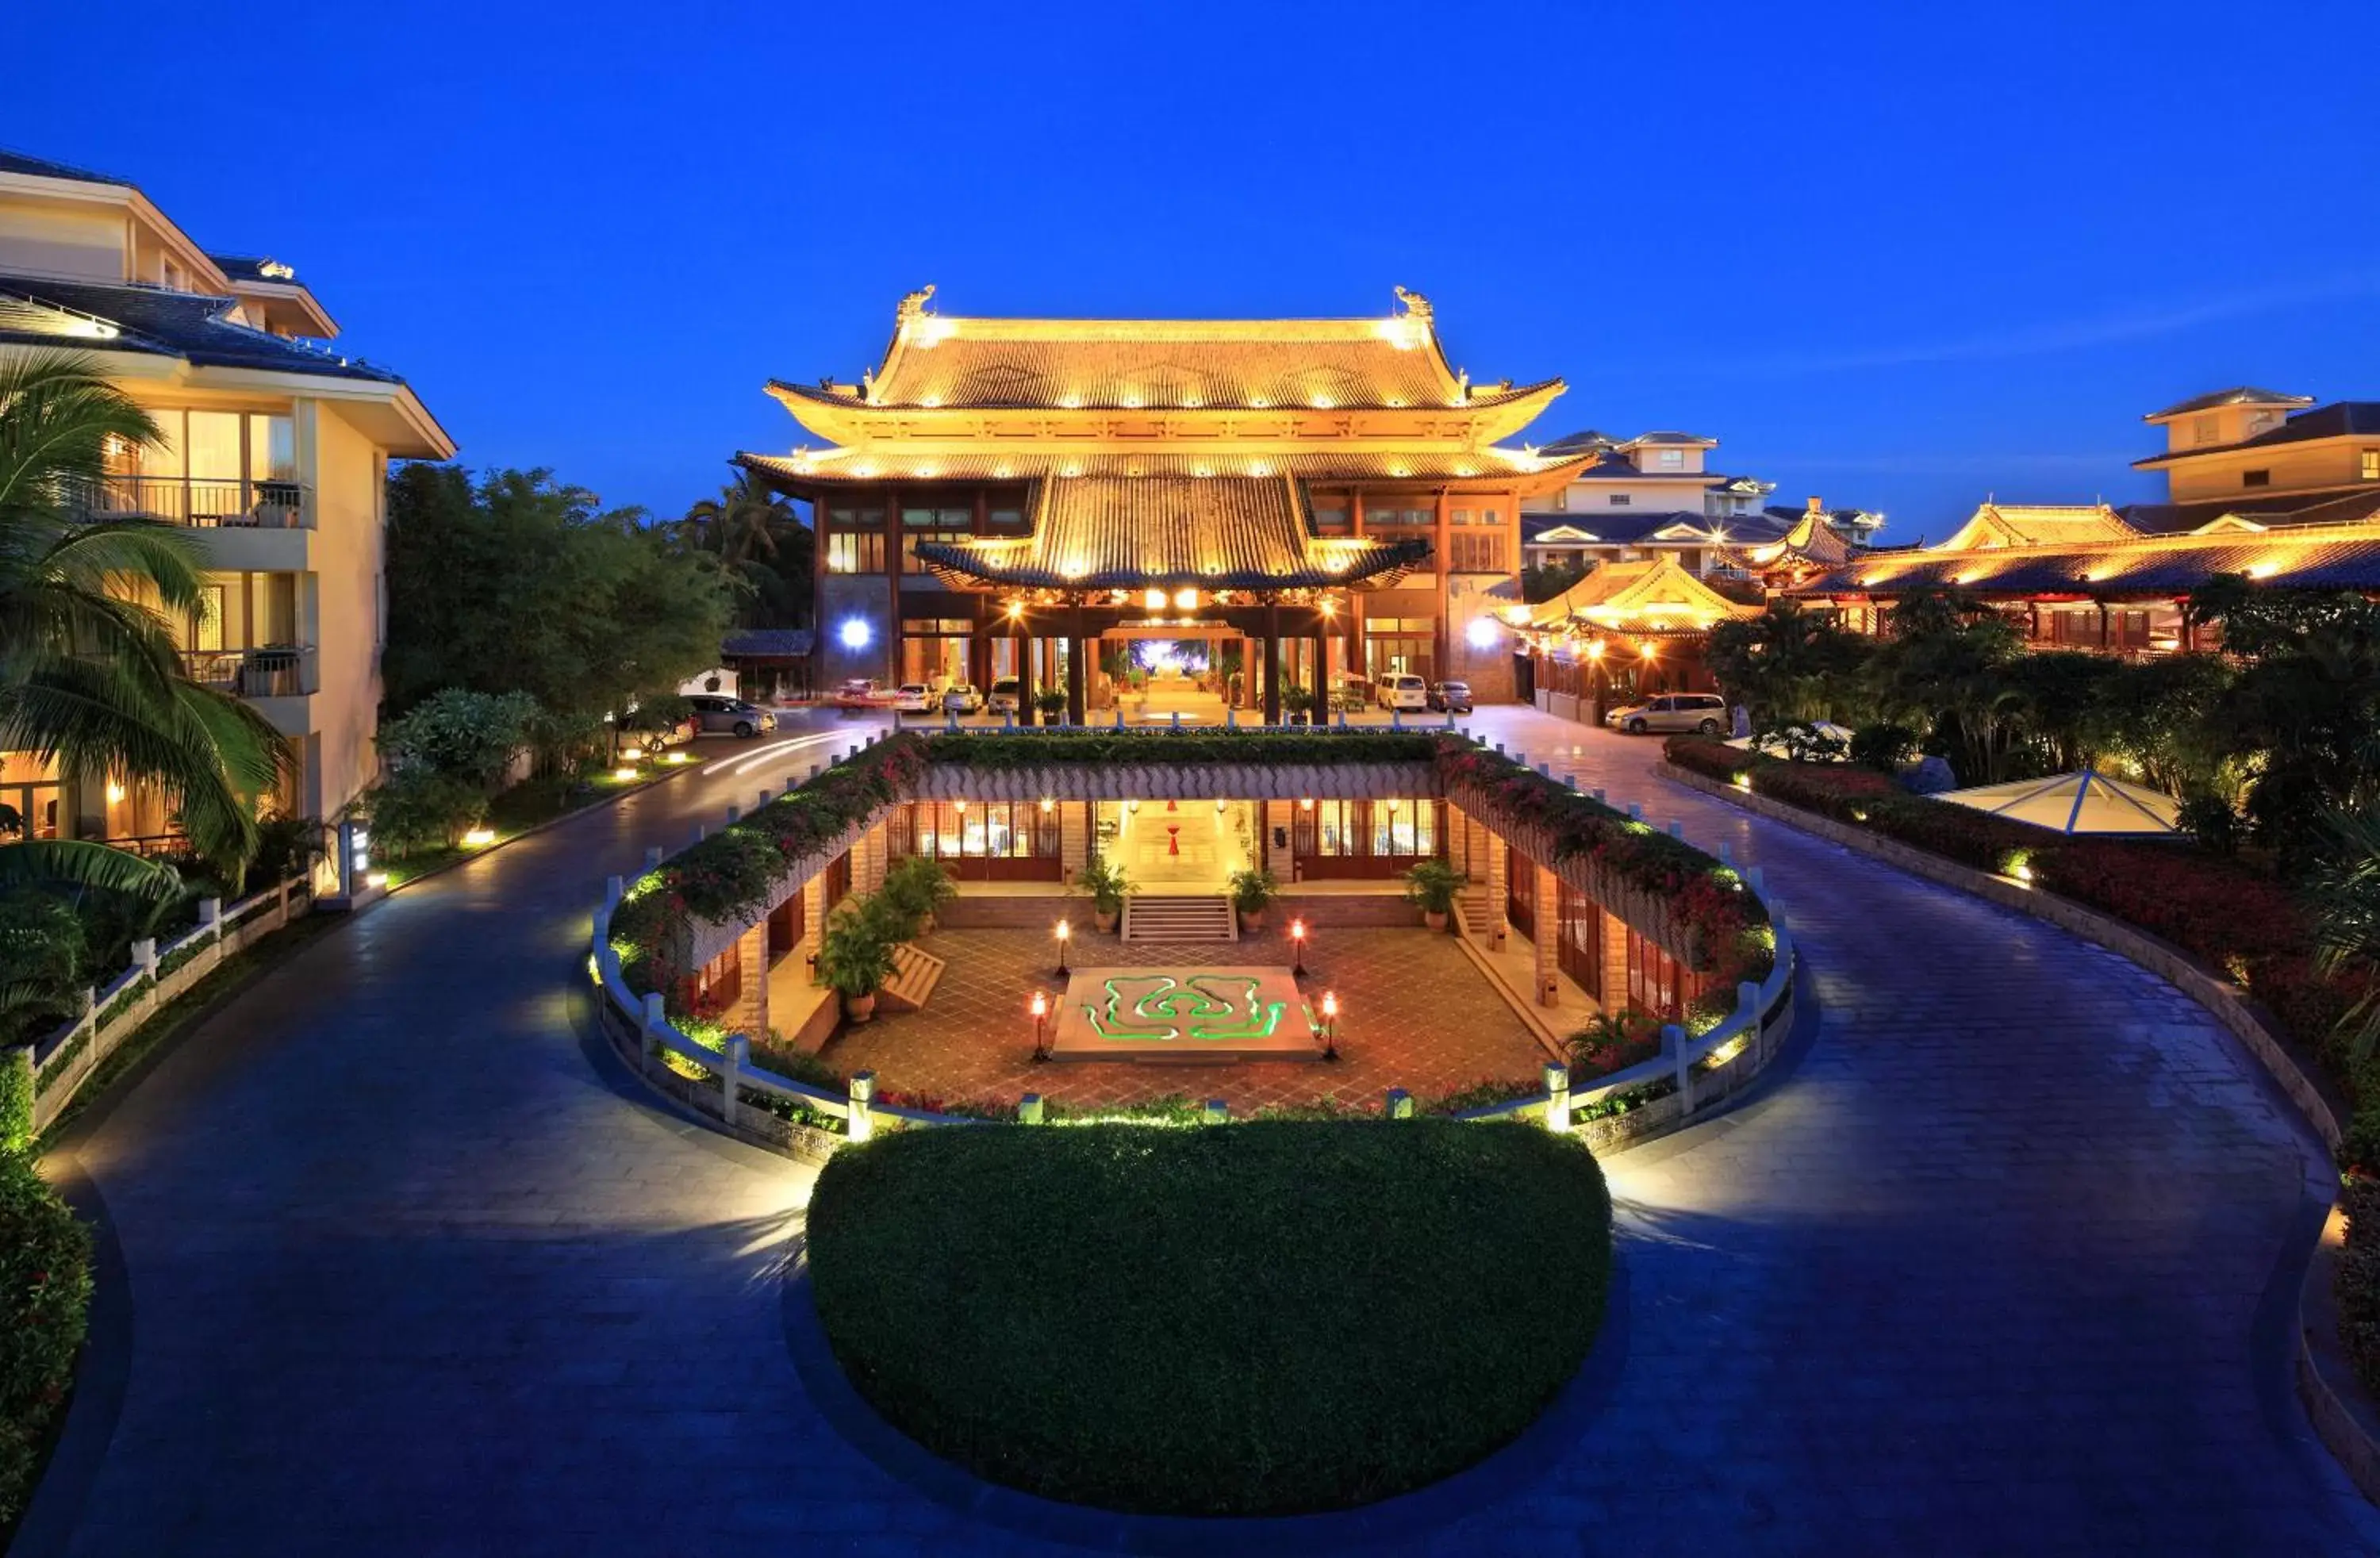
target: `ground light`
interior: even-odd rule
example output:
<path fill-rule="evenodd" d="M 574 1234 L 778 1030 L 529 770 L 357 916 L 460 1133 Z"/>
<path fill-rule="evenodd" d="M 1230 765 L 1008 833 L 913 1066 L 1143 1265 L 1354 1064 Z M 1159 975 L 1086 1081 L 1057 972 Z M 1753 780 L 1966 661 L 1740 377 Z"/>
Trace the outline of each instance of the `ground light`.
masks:
<path fill-rule="evenodd" d="M 492 828 L 481 826 L 467 830 L 462 836 L 462 844 L 468 847 L 480 847 L 495 843 L 496 834 Z"/>
<path fill-rule="evenodd" d="M 1322 1000 L 1322 1036 L 1324 1042 L 1324 1061 L 1335 1062 L 1340 1058 L 1335 1046 L 1336 1027 L 1339 1011 L 1338 999 L 1333 992 L 1326 992 Z"/>
<path fill-rule="evenodd" d="M 1071 932 L 1068 920 L 1062 918 L 1055 924 L 1053 934 L 1057 944 L 1058 954 L 1056 971 L 1057 977 L 1063 979 L 1071 977 L 1067 958 L 1067 947 Z"/>
<path fill-rule="evenodd" d="M 1294 951 L 1293 977 L 1304 978 L 1306 972 L 1304 957 L 1307 931 L 1303 918 L 1293 919 L 1290 931 Z"/>
<path fill-rule="evenodd" d="M 1035 1062 L 1047 1062 L 1050 1057 L 1048 1038 L 1049 1000 L 1046 993 L 1037 990 L 1032 994 L 1029 1008 L 1034 1029 L 1034 1046 L 1033 1058 Z"/>
<path fill-rule="evenodd" d="M 638 771 L 635 767 L 623 765 L 613 771 L 613 777 L 620 781 L 629 781 L 638 777 Z"/>

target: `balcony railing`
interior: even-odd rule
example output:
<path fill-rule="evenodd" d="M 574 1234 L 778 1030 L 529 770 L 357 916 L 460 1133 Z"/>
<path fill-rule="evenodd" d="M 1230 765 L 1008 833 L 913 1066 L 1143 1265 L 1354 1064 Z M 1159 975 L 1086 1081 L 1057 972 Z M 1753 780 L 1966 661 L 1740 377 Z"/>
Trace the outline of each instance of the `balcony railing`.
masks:
<path fill-rule="evenodd" d="M 69 507 L 89 517 L 139 517 L 200 528 L 300 529 L 310 524 L 308 489 L 296 481 L 125 475 L 112 475 L 73 484 L 66 496 Z"/>
<path fill-rule="evenodd" d="M 302 696 L 316 691 L 314 655 L 312 650 L 295 646 L 278 646 L 269 648 L 181 651 L 187 676 L 200 684 L 244 698 Z"/>

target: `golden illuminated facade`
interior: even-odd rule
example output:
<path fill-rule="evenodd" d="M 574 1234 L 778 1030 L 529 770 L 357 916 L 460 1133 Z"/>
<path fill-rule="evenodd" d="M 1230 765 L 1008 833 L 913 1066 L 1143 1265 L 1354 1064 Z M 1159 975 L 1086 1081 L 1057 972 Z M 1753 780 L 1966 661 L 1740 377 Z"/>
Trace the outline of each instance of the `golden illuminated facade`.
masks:
<path fill-rule="evenodd" d="M 773 488 L 812 505 L 818 529 L 820 676 L 987 686 L 1014 676 L 1024 691 L 1063 687 L 1075 719 L 1102 701 L 1103 672 L 1136 641 L 1200 642 L 1221 697 L 1277 719 L 1284 690 L 1397 672 L 1469 681 L 1483 700 L 1512 696 L 1512 641 L 1500 614 L 1515 598 L 1522 501 L 1560 488 L 1591 455 L 1559 459 L 1504 446 L 1564 390 L 1562 383 L 1475 384 L 1447 362 L 1427 301 L 1399 288 L 1397 312 L 1376 320 L 1111 321 L 955 318 L 931 312 L 929 287 L 903 300 L 884 360 L 856 383 L 771 383 L 769 390 L 827 447 L 737 459 Z"/>

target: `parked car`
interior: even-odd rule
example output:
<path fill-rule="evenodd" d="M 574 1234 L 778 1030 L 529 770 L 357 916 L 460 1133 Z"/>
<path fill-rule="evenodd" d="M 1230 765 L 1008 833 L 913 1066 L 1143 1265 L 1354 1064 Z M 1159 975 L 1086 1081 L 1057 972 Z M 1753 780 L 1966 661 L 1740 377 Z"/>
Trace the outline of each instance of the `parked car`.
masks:
<path fill-rule="evenodd" d="M 953 683 L 942 695 L 942 708 L 947 713 L 970 714 L 978 712 L 983 706 L 981 696 L 971 683 Z"/>
<path fill-rule="evenodd" d="M 1392 673 L 1378 677 L 1375 683 L 1376 696 L 1379 707 L 1393 711 L 1422 711 L 1427 708 L 1427 684 L 1419 675 Z"/>
<path fill-rule="evenodd" d="M 696 719 L 704 733 L 729 732 L 740 737 L 747 738 L 776 728 L 776 717 L 773 712 L 739 699 L 712 695 L 698 695 L 691 699 Z"/>
<path fill-rule="evenodd" d="M 1694 732 L 1713 736 L 1727 726 L 1727 708 L 1720 695 L 1708 693 L 1678 693 L 1656 696 L 1639 704 L 1614 709 L 1605 715 L 1606 725 L 1631 734 Z"/>
<path fill-rule="evenodd" d="M 892 695 L 869 677 L 845 678 L 828 700 L 836 708 L 848 711 L 886 706 Z"/>
<path fill-rule="evenodd" d="M 1429 690 L 1426 706 L 1432 710 L 1461 713 L 1473 712 L 1472 693 L 1467 682 L 1451 680 L 1434 684 Z"/>
<path fill-rule="evenodd" d="M 1022 711 L 1020 679 L 1014 676 L 1003 676 L 994 680 L 991 685 L 987 706 L 991 712 L 1016 714 Z"/>
<path fill-rule="evenodd" d="M 914 682 L 901 685 L 892 695 L 890 706 L 897 712 L 909 713 L 930 713 L 935 702 L 931 688 L 924 682 Z"/>

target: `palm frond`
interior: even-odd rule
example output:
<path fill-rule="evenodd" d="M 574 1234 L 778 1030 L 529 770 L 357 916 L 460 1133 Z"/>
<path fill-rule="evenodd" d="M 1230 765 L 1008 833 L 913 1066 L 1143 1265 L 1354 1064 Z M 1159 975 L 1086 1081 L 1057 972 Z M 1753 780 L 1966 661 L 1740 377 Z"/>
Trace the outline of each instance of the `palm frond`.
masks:
<path fill-rule="evenodd" d="M 0 885 L 71 886 L 120 893 L 147 900 L 172 899 L 183 892 L 181 877 L 168 866 L 102 844 L 79 840 L 27 840 L 0 845 Z"/>

